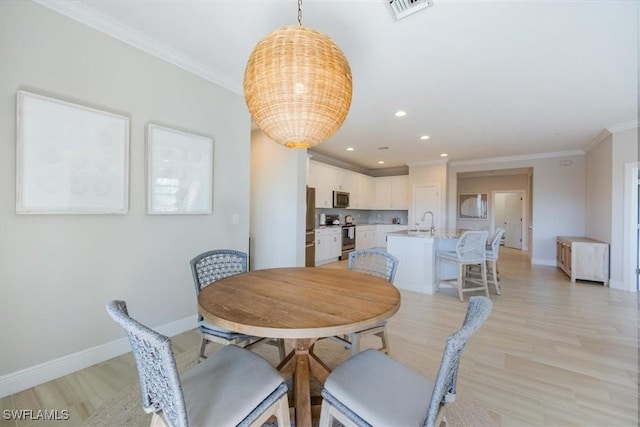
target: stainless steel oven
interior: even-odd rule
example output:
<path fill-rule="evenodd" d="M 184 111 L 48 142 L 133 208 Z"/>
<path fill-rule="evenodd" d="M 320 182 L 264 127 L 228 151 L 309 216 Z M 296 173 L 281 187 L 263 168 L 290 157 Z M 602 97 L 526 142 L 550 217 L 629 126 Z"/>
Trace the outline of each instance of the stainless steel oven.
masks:
<path fill-rule="evenodd" d="M 342 248 L 341 259 L 343 260 L 348 259 L 348 255 L 351 251 L 355 250 L 356 244 L 356 227 L 354 224 L 342 225 Z"/>

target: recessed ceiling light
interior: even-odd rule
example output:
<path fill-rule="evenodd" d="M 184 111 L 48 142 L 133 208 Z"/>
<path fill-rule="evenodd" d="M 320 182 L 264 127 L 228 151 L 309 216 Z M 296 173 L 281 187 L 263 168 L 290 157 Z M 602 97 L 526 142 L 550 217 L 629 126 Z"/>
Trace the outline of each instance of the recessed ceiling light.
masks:
<path fill-rule="evenodd" d="M 421 140 L 426 140 L 430 139 L 430 136 L 426 135 L 423 135 L 421 136 L 420 137 Z"/>
<path fill-rule="evenodd" d="M 378 164 L 383 164 L 386 162 L 382 161 L 378 161 Z"/>
<path fill-rule="evenodd" d="M 402 110 L 400 110 L 395 113 L 396 118 L 397 117 L 403 117 L 407 115 L 406 111 Z"/>
<path fill-rule="evenodd" d="M 354 151 L 354 148 L 353 147 L 350 147 L 346 148 L 346 151 Z"/>
<path fill-rule="evenodd" d="M 444 153 L 440 154 L 440 157 L 446 157 L 449 155 L 447 153 Z"/>

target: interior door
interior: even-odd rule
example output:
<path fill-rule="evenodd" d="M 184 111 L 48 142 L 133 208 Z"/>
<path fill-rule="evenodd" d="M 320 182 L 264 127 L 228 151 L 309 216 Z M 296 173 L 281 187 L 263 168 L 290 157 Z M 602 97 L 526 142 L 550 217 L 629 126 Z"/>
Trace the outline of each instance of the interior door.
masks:
<path fill-rule="evenodd" d="M 522 249 L 522 205 L 523 203 L 521 194 L 506 195 L 505 202 L 505 238 L 504 236 L 505 243 L 505 247 L 520 249 Z"/>
<path fill-rule="evenodd" d="M 425 212 L 430 211 L 433 213 L 433 223 L 437 230 L 438 229 L 439 219 L 439 186 L 423 185 L 418 185 L 414 187 L 413 202 L 413 219 L 409 224 L 409 229 L 418 228 L 428 230 L 431 225 L 431 219 L 429 215 L 426 216 L 424 221 L 421 220 Z"/>

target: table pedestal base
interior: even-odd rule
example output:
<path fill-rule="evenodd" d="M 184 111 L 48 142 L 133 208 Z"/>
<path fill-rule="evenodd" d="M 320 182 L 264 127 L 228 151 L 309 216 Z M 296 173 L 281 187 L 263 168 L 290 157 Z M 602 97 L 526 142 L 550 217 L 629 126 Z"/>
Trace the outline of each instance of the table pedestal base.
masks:
<path fill-rule="evenodd" d="M 311 397 L 310 390 L 310 379 L 311 374 L 323 384 L 330 373 L 330 369 L 314 354 L 309 351 L 316 339 L 313 339 L 304 339 L 286 340 L 287 343 L 292 346 L 294 350 L 279 364 L 277 368 L 285 380 L 293 377 L 293 390 L 295 411 L 296 427 L 311 427 L 312 423 L 312 403 L 318 405 L 321 401 Z"/>

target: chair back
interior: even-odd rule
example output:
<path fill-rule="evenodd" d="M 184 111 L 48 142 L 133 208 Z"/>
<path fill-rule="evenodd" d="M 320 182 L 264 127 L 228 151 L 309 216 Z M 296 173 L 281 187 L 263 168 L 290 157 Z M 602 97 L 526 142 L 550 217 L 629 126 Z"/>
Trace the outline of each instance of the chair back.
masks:
<path fill-rule="evenodd" d="M 505 232 L 505 229 L 501 228 L 497 228 L 490 243 L 490 248 L 493 253 L 497 257 L 500 245 L 500 242 Z"/>
<path fill-rule="evenodd" d="M 459 259 L 466 260 L 484 260 L 485 256 L 486 244 L 488 236 L 488 231 L 484 230 L 478 231 L 467 231 L 461 236 L 456 245 L 456 252 Z"/>
<path fill-rule="evenodd" d="M 125 301 L 115 300 L 107 303 L 107 312 L 118 324 L 124 328 L 127 332 L 137 366 L 144 410 L 148 413 L 162 411 L 164 416 L 172 426 L 187 426 L 188 422 L 185 402 L 176 365 L 169 338 L 154 331 L 129 317 Z"/>
<path fill-rule="evenodd" d="M 348 263 L 348 270 L 362 272 L 386 280 L 391 283 L 393 283 L 398 263 L 398 259 L 391 254 L 385 251 L 377 249 L 362 249 L 349 252 Z"/>
<path fill-rule="evenodd" d="M 457 375 L 461 354 L 470 337 L 481 327 L 488 317 L 492 309 L 492 303 L 489 298 L 482 296 L 472 296 L 469 300 L 467 311 L 462 327 L 455 333 L 448 337 L 429 406 L 427 417 L 424 426 L 434 426 L 441 403 L 451 402 L 455 399 Z"/>
<path fill-rule="evenodd" d="M 239 251 L 227 249 L 220 249 L 205 252 L 193 258 L 190 262 L 194 283 L 198 295 L 203 288 L 212 283 L 223 278 L 248 271 L 247 265 L 247 254 Z"/>

